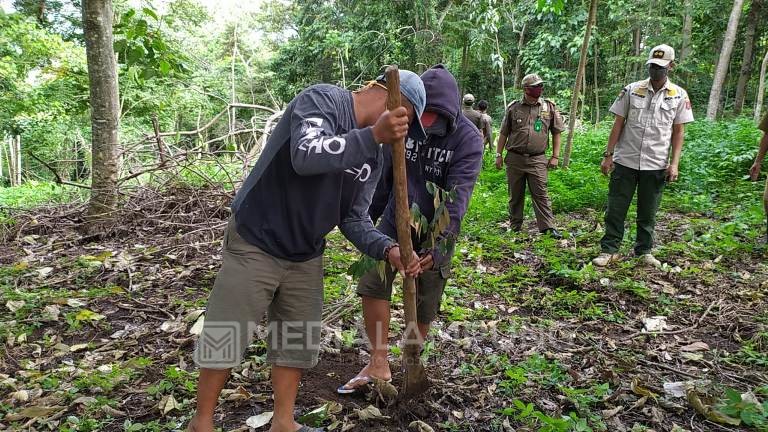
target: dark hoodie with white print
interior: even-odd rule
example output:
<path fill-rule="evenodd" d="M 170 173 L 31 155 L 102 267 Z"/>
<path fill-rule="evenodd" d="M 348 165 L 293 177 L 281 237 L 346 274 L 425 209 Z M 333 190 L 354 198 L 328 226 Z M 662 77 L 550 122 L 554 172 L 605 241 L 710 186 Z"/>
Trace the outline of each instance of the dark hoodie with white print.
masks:
<path fill-rule="evenodd" d="M 432 221 L 435 211 L 433 195 L 427 190 L 427 182 L 432 182 L 448 192 L 456 187 L 456 199 L 446 204 L 450 217 L 449 226 L 440 234 L 440 238 L 446 238 L 449 246 L 448 253 L 443 253 L 437 248 L 432 250 L 435 266 L 447 277 L 454 244 L 460 230 L 462 220 L 467 210 L 471 195 L 482 165 L 483 148 L 483 136 L 474 124 L 462 114 L 459 89 L 455 77 L 442 65 L 437 65 L 420 75 L 426 90 L 426 103 L 425 112 L 437 113 L 443 120 L 437 122 L 432 128 L 426 127 L 427 137 L 425 142 L 418 142 L 408 138 L 406 144 L 406 165 L 408 185 L 409 207 L 415 202 L 428 221 Z M 388 146 L 384 151 L 384 162 L 382 174 L 369 211 L 373 220 L 381 219 L 378 225 L 379 231 L 396 239 L 396 230 L 391 151 Z M 414 248 L 417 252 L 424 239 L 413 236 Z M 440 123 L 444 132 L 440 136 Z"/>

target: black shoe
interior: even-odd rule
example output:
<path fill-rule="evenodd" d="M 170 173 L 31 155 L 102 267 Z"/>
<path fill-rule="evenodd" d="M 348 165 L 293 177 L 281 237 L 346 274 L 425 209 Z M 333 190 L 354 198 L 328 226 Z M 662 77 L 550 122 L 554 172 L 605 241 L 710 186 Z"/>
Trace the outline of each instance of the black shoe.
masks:
<path fill-rule="evenodd" d="M 549 228 L 542 231 L 540 232 L 543 234 L 547 234 L 555 239 L 559 239 L 558 240 L 563 238 L 563 236 L 558 230 L 553 228 Z"/>

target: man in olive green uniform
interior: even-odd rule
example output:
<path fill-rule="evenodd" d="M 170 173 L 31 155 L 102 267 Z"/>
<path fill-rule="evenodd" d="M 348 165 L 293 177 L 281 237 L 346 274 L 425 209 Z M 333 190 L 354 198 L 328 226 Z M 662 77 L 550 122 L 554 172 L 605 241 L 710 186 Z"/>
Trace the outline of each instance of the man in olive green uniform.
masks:
<path fill-rule="evenodd" d="M 651 49 L 647 63 L 649 78 L 628 85 L 619 94 L 610 109 L 616 117 L 600 169 L 604 175 L 610 174 L 608 201 L 605 217 L 605 233 L 601 241 L 601 254 L 591 261 L 595 266 L 602 267 L 620 259 L 618 252 L 624 235 L 626 216 L 634 195 L 637 191 L 637 235 L 634 250 L 635 255 L 645 264 L 658 267 L 662 265 L 651 253 L 654 242 L 656 214 L 666 182 L 676 181 L 679 175 L 678 167 L 683 145 L 685 124 L 694 121 L 690 100 L 684 89 L 670 82 L 668 73 L 674 65 L 674 49 L 667 45 L 660 45 Z"/>
<path fill-rule="evenodd" d="M 761 167 L 765 157 L 768 152 L 768 113 L 763 118 L 758 127 L 763 132 L 758 153 L 754 162 L 750 170 L 750 177 L 752 181 L 757 181 L 760 173 Z M 765 189 L 763 199 L 763 203 L 767 219 L 767 224 L 766 241 L 768 244 L 768 179 L 766 179 Z"/>
<path fill-rule="evenodd" d="M 472 94 L 464 94 L 463 101 L 462 112 L 467 119 L 481 131 L 482 131 L 482 115 L 477 111 L 473 109 L 475 98 Z"/>
<path fill-rule="evenodd" d="M 505 161 L 508 183 L 510 228 L 518 232 L 522 227 L 526 183 L 530 191 L 539 232 L 548 233 L 557 239 L 562 237 L 555 227 L 554 217 L 547 189 L 547 181 L 548 169 L 555 169 L 558 164 L 561 141 L 560 136 L 565 127 L 554 102 L 541 97 L 543 90 L 544 82 L 537 74 L 529 74 L 521 80 L 525 95 L 519 100 L 514 101 L 508 106 L 502 123 L 496 150 L 496 166 L 499 170 Z M 550 133 L 552 137 L 552 155 L 548 158 L 546 154 Z M 504 159 L 502 152 L 505 148 L 507 153 Z"/>

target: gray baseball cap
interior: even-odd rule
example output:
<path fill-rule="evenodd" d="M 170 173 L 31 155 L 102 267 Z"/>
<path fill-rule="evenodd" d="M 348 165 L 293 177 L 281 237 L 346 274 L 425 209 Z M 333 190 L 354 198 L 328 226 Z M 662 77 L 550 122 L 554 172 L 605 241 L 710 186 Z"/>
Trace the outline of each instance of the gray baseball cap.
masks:
<path fill-rule="evenodd" d="M 408 136 L 417 141 L 424 141 L 426 138 L 426 133 L 421 122 L 421 116 L 424 111 L 426 103 L 426 93 L 424 85 L 420 77 L 412 71 L 399 69 L 400 92 L 406 97 L 413 107 L 415 111 L 414 119 L 409 127 Z M 377 82 L 386 83 L 386 77 L 383 73 L 377 78 Z"/>

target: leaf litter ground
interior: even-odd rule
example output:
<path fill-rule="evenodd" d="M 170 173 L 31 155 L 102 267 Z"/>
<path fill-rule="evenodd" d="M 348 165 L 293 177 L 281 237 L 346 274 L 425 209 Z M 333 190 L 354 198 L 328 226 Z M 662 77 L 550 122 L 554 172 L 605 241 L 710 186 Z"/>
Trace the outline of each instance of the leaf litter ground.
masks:
<path fill-rule="evenodd" d="M 703 223 L 697 215 L 663 214 L 658 225 L 664 269 L 645 269 L 630 259 L 603 271 L 587 265 L 601 233 L 596 212 L 557 215 L 571 236 L 561 241 L 539 237 L 531 224 L 529 232 L 514 234 L 501 223 L 483 229 L 486 235 L 466 235 L 459 244 L 442 311 L 423 354 L 432 383 L 427 393 L 411 401 L 388 401 L 374 389 L 351 396 L 338 396 L 334 390 L 359 371 L 365 360 L 360 308 L 346 269 L 358 256 L 337 232 L 331 235 L 326 257 L 326 300 L 321 361 L 303 380 L 297 405 L 297 416 L 316 411 L 308 420 L 336 430 L 371 431 L 405 430 L 418 419 L 436 430 L 478 431 L 593 430 L 750 430 L 747 422 L 707 415 L 707 410 L 728 411 L 717 404 L 728 388 L 764 401 L 768 384 L 768 314 L 765 307 L 768 275 L 764 249 L 734 254 L 701 251 L 681 234 Z M 146 190 L 129 202 L 105 235 L 80 232 L 83 206 L 67 205 L 14 213 L 15 224 L 3 227 L 4 242 L 0 248 L 0 282 L 3 292 L 0 370 L 2 427 L 23 430 L 177 430 L 185 425 L 193 410 L 197 373 L 191 359 L 196 324 L 219 266 L 228 195 L 180 188 L 167 195 Z M 272 410 L 264 344 L 255 343 L 227 386 L 216 412 L 222 430 L 247 430 L 246 419 Z M 397 346 L 402 327 L 402 312 L 397 295 L 393 307 L 392 346 Z M 402 378 L 393 348 L 394 386 L 399 388 Z"/>

